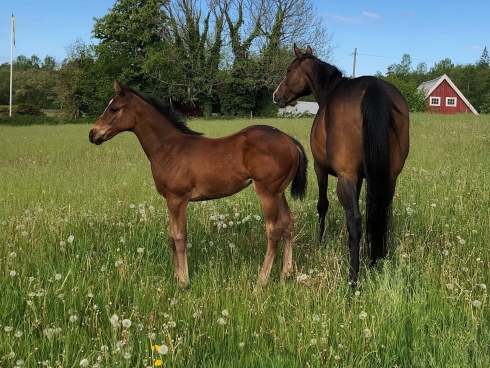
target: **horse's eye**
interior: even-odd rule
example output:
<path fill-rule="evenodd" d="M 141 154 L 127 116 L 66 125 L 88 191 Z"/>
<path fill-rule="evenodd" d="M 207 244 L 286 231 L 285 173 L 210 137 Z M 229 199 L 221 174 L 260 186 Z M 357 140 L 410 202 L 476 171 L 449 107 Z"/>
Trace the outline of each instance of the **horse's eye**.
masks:
<path fill-rule="evenodd" d="M 111 113 L 117 113 L 119 110 L 119 108 L 117 107 L 111 107 L 110 110 Z"/>

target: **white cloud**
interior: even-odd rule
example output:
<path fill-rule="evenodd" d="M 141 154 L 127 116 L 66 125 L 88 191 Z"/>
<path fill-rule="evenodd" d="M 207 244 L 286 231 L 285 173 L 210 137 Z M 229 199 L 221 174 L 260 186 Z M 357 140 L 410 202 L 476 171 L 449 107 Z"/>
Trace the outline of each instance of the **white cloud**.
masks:
<path fill-rule="evenodd" d="M 382 17 L 380 15 L 376 13 L 368 12 L 367 13 L 366 11 L 361 14 L 364 16 L 370 18 L 378 19 Z"/>
<path fill-rule="evenodd" d="M 338 15 L 339 14 L 326 14 L 326 17 L 339 21 L 349 23 L 360 23 L 362 19 L 358 18 L 350 18 Z"/>

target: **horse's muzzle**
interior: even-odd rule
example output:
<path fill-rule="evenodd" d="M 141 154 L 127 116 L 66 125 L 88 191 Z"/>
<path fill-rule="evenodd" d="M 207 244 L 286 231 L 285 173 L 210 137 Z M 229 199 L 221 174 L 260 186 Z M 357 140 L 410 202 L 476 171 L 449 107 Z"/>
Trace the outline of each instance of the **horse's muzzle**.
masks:
<path fill-rule="evenodd" d="M 102 144 L 104 140 L 103 140 L 102 136 L 97 139 L 95 139 L 95 135 L 93 130 L 92 129 L 89 133 L 89 141 L 94 144 L 98 145 Z"/>

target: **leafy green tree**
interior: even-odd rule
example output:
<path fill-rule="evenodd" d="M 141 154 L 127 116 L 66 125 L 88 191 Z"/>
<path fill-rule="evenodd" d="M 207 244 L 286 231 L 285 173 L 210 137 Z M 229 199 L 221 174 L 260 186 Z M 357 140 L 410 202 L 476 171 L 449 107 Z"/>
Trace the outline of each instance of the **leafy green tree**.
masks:
<path fill-rule="evenodd" d="M 9 63 L 5 63 L 1 65 L 0 66 L 0 106 L 3 105 L 7 105 L 9 104 L 10 94 L 10 65 Z"/>
<path fill-rule="evenodd" d="M 71 116 L 79 117 L 85 114 L 96 115 L 100 114 L 113 94 L 111 78 L 104 71 L 100 69 L 93 48 L 89 47 L 82 40 L 78 40 L 68 48 L 68 57 L 62 63 L 59 73 L 59 79 L 56 88 L 61 107 Z"/>
<path fill-rule="evenodd" d="M 488 67 L 490 66 L 490 57 L 487 49 L 486 46 L 485 46 L 480 59 L 478 62 L 478 64 L 479 66 Z"/>
<path fill-rule="evenodd" d="M 383 78 L 397 87 L 404 97 L 407 103 L 410 112 L 420 112 L 425 111 L 426 107 L 425 103 L 426 95 L 424 91 L 418 90 L 419 83 L 414 79 L 409 79 L 405 74 L 401 78 L 396 75 L 391 75 Z"/>
<path fill-rule="evenodd" d="M 97 58 L 97 63 L 103 66 L 107 75 L 113 80 L 118 79 L 136 89 L 144 90 L 149 93 L 158 93 L 158 86 L 147 75 L 144 70 L 144 64 L 155 46 L 159 44 L 161 28 L 166 26 L 166 16 L 161 7 L 167 1 L 153 0 L 116 0 L 109 13 L 103 17 L 95 20 L 93 31 L 93 37 L 101 41 L 94 47 Z"/>

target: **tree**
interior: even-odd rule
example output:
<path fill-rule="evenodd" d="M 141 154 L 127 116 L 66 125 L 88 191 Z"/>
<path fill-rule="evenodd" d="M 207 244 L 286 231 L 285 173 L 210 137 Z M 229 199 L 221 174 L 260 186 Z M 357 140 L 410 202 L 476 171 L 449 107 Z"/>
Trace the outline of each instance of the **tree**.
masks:
<path fill-rule="evenodd" d="M 488 52 L 486 46 L 485 46 L 481 56 L 480 59 L 477 64 L 480 66 L 485 67 L 489 67 L 490 65 L 490 57 Z"/>
<path fill-rule="evenodd" d="M 56 88 L 61 106 L 70 116 L 78 117 L 84 114 L 100 114 L 107 102 L 109 89 L 112 85 L 107 74 L 98 72 L 94 50 L 88 46 L 81 40 L 78 40 L 67 48 L 68 56 L 62 63 L 59 73 L 59 81 Z M 101 91 L 106 91 L 107 98 L 101 99 Z M 111 88 L 110 96 L 114 93 Z"/>
<path fill-rule="evenodd" d="M 396 76 L 396 78 L 401 79 L 407 80 L 408 79 L 411 72 L 411 58 L 409 54 L 404 54 L 400 63 L 398 64 L 392 64 L 388 66 L 387 73 L 388 76 Z"/>
<path fill-rule="evenodd" d="M 204 16 L 196 0 L 187 1 L 183 0 L 172 0 L 165 3 L 163 7 L 166 14 L 166 25 L 161 28 L 160 41 L 150 54 L 144 69 L 149 75 L 160 83 L 168 97 L 174 100 L 178 100 L 184 103 L 191 104 L 198 100 L 204 103 L 208 112 L 209 106 L 216 97 L 216 87 L 219 83 L 218 77 L 222 40 L 223 16 L 212 9 L 208 10 Z"/>
<path fill-rule="evenodd" d="M 225 88 L 221 92 L 221 99 L 222 105 L 227 112 L 234 115 L 248 114 L 251 110 L 259 114 L 264 107 L 267 111 L 267 106 L 259 106 L 264 100 L 271 101 L 270 95 L 277 84 L 281 80 L 292 57 L 291 49 L 294 41 L 301 43 L 311 43 L 313 47 L 317 47 L 321 57 L 323 46 L 331 40 L 321 23 L 321 18 L 316 15 L 311 0 L 214 0 L 214 4 L 224 14 L 228 33 L 226 37 L 230 45 L 230 70 Z M 328 48 L 328 54 L 333 50 Z"/>
<path fill-rule="evenodd" d="M 144 71 L 144 65 L 153 48 L 159 45 L 161 29 L 166 26 L 165 20 L 166 16 L 161 7 L 167 1 L 153 0 L 116 0 L 109 13 L 103 17 L 95 20 L 95 24 L 92 32 L 93 37 L 101 41 L 94 48 L 97 58 L 97 63 L 105 68 L 107 74 L 112 79 L 118 79 L 134 88 L 157 94 L 159 90 L 157 85 Z"/>

